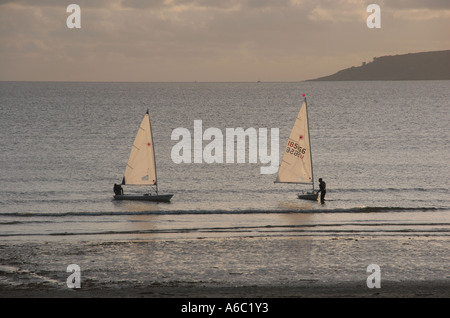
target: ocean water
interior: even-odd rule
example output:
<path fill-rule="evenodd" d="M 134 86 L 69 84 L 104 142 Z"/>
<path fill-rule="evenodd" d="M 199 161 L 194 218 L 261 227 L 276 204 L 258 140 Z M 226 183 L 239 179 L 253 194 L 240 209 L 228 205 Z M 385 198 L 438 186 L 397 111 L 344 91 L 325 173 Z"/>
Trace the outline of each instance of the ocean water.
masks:
<path fill-rule="evenodd" d="M 381 81 L 375 82 L 224 83 L 110 83 L 0 82 L 1 137 L 0 142 L 0 244 L 5 249 L 1 272 L 6 273 L 23 271 L 17 263 L 8 263 L 8 259 L 23 257 L 9 250 L 10 246 L 32 244 L 38 250 L 47 244 L 135 244 L 146 241 L 158 245 L 151 251 L 161 251 L 168 242 L 176 244 L 171 255 L 160 253 L 158 263 L 170 261 L 173 267 L 177 253 L 185 254 L 190 242 L 202 239 L 205 256 L 209 248 L 226 249 L 220 244 L 229 239 L 294 240 L 354 238 L 431 239 L 440 246 L 447 246 L 450 233 L 449 159 L 450 81 Z M 273 183 L 277 174 L 261 174 L 262 163 L 176 163 L 172 161 L 171 150 L 179 141 L 170 139 L 174 128 L 186 128 L 193 134 L 194 120 L 202 120 L 203 131 L 211 126 L 220 129 L 225 136 L 226 128 L 279 128 L 280 159 L 304 93 L 308 99 L 314 179 L 323 178 L 327 184 L 326 204 L 298 200 L 296 194 L 307 186 Z M 138 126 L 147 108 L 151 115 L 160 193 L 174 193 L 171 203 L 113 201 L 113 183 L 120 183 Z M 227 252 L 228 274 L 250 284 L 265 275 L 270 282 L 287 279 L 282 269 L 246 276 L 241 274 L 261 261 L 262 255 L 249 248 L 255 263 L 249 264 Z M 215 281 L 217 273 L 205 271 L 188 274 L 174 271 L 164 279 L 184 281 Z M 224 260 L 212 252 L 212 260 L 196 259 L 207 268 L 217 268 L 215 264 Z M 447 268 L 440 268 L 438 278 L 446 277 Z M 71 251 L 66 248 L 54 253 L 60 256 Z M 13 284 L 14 279 L 5 279 L 3 285 Z M 430 273 L 421 272 L 425 279 Z M 203 141 L 204 148 L 210 141 Z"/>

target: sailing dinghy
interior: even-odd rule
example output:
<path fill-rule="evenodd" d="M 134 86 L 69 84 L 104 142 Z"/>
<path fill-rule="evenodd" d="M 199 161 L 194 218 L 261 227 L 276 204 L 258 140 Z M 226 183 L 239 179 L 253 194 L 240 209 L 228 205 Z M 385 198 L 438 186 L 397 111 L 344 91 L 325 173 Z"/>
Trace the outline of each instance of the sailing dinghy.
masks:
<path fill-rule="evenodd" d="M 114 195 L 114 199 L 119 200 L 137 200 L 144 201 L 169 202 L 173 195 L 174 194 L 158 194 L 158 188 L 154 147 L 152 136 L 152 132 L 149 112 L 148 109 L 141 123 L 133 144 L 122 181 L 122 185 L 155 186 L 156 188 L 156 194 L 116 194 Z"/>
<path fill-rule="evenodd" d="M 304 191 L 298 195 L 298 199 L 309 200 L 318 200 L 318 192 L 315 192 L 314 187 L 312 160 L 310 141 L 307 106 L 306 98 L 303 94 L 304 100 L 296 119 L 290 135 L 288 139 L 282 160 L 275 183 L 308 184 L 312 186 L 312 191 Z"/>

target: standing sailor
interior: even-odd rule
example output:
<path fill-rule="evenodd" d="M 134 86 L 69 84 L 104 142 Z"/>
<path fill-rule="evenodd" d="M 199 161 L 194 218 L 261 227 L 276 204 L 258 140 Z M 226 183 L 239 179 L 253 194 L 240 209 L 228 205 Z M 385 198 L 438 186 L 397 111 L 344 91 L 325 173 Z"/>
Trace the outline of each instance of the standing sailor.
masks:
<path fill-rule="evenodd" d="M 323 205 L 325 199 L 326 189 L 326 183 L 321 179 L 323 178 L 319 178 L 320 195 L 320 201 Z"/>
<path fill-rule="evenodd" d="M 114 193 L 117 195 L 123 195 L 123 189 L 121 185 L 119 184 L 114 184 Z"/>

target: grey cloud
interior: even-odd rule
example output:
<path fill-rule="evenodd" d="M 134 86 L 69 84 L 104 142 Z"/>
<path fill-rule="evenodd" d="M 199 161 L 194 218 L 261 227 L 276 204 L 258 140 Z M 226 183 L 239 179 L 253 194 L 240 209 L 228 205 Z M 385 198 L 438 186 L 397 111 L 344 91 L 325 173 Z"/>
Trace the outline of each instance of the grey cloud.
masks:
<path fill-rule="evenodd" d="M 175 0 L 171 2 L 174 5 L 190 5 L 194 7 L 203 8 L 210 8 L 227 9 L 235 7 L 256 9 L 265 8 L 274 8 L 290 6 L 291 4 L 291 0 L 235 0 Z"/>
<path fill-rule="evenodd" d="M 381 3 L 388 7 L 396 9 L 419 9 L 440 10 L 450 10 L 450 0 L 385 0 Z"/>
<path fill-rule="evenodd" d="M 314 77 L 313 71 L 325 75 L 340 68 L 335 63 L 347 67 L 366 59 L 385 54 L 406 53 L 410 50 L 434 50 L 432 46 L 449 44 L 447 38 L 436 32 L 443 25 L 442 18 L 424 23 L 413 21 L 407 24 L 390 23 L 394 19 L 383 11 L 383 28 L 379 30 L 368 30 L 364 20 L 354 16 L 354 12 L 363 17 L 368 2 L 361 1 L 303 0 L 102 0 L 95 1 L 81 0 L 17 0 L 10 6 L 11 1 L 0 0 L 0 79 L 8 78 L 6 70 L 23 69 L 23 74 L 45 67 L 54 74 L 58 74 L 58 68 L 54 65 L 55 61 L 74 72 L 84 70 L 89 79 L 98 76 L 90 70 L 97 69 L 101 78 L 111 78 L 101 74 L 100 69 L 114 80 L 132 79 L 136 76 L 143 80 L 161 80 L 161 74 L 173 74 L 163 79 L 174 80 L 191 77 L 187 72 L 180 72 L 179 68 L 187 68 L 196 74 L 195 68 L 204 70 L 204 79 L 226 80 L 231 77 L 222 77 L 222 73 L 231 73 L 230 66 L 242 75 L 244 80 L 264 71 L 274 78 L 289 80 L 309 70 L 309 78 Z M 70 31 L 65 24 L 66 16 L 65 7 L 71 3 L 78 3 L 82 10 L 82 29 Z M 382 8 L 397 5 L 401 7 L 392 11 L 431 4 L 434 9 L 444 5 L 442 1 L 401 1 L 379 0 Z M 331 20 L 314 20 L 309 17 L 317 7 L 331 15 Z M 350 9 L 352 14 L 343 23 L 338 18 L 339 14 L 347 14 Z M 413 32 L 419 29 L 423 35 L 420 44 Z M 135 71 L 136 75 L 126 70 L 128 66 Z M 125 79 L 119 69 L 129 74 Z"/>
<path fill-rule="evenodd" d="M 120 3 L 122 7 L 126 8 L 143 9 L 159 9 L 164 7 L 167 6 L 165 0 L 122 0 Z"/>
<path fill-rule="evenodd" d="M 77 4 L 81 7 L 92 8 L 109 8 L 111 7 L 120 0 L 94 0 L 96 1 L 88 0 L 0 0 L 0 6 L 12 3 L 22 6 L 29 7 L 61 7 L 65 8 L 71 4 Z"/>

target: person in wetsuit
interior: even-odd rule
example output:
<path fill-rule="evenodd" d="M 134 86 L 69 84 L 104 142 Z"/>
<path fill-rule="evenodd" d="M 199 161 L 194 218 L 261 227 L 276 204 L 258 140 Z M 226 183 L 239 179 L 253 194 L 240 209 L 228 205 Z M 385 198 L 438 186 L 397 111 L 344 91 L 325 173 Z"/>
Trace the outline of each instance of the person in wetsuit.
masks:
<path fill-rule="evenodd" d="M 119 184 L 114 184 L 114 193 L 117 195 L 123 195 L 123 189 L 121 185 Z"/>
<path fill-rule="evenodd" d="M 320 197 L 320 201 L 323 205 L 325 199 L 326 189 L 326 183 L 321 179 L 323 178 L 319 178 Z"/>

